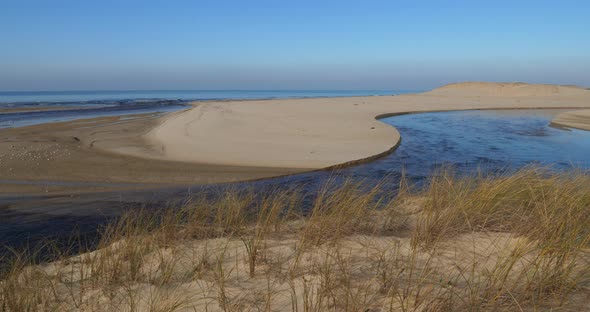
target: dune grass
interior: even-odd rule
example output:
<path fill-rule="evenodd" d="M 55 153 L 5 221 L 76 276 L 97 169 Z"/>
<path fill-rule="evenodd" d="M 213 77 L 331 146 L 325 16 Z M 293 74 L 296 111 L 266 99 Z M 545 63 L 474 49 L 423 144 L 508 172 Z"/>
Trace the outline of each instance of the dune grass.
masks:
<path fill-rule="evenodd" d="M 362 182 L 327 183 L 319 190 L 308 213 L 301 214 L 302 196 L 295 190 L 278 190 L 264 194 L 253 191 L 227 191 L 214 199 L 196 195 L 181 208 L 130 212 L 105 228 L 99 246 L 95 251 L 75 256 L 64 256 L 56 262 L 35 265 L 29 257 L 17 253 L 0 280 L 0 311 L 390 311 L 473 311 L 590 310 L 590 175 L 575 171 L 558 174 L 539 168 L 526 168 L 510 175 L 458 177 L 447 167 L 433 175 L 425 189 L 412 190 L 403 179 L 396 197 L 382 184 L 370 186 Z"/>

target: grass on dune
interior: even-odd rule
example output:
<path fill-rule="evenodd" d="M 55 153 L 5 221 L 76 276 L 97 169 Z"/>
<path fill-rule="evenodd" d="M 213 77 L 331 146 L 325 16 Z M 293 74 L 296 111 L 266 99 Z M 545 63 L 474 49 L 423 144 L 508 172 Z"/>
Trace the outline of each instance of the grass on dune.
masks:
<path fill-rule="evenodd" d="M 363 182 L 328 183 L 319 190 L 308 213 L 301 215 L 302 196 L 295 190 L 269 192 L 261 195 L 253 191 L 228 191 L 214 199 L 196 196 L 180 209 L 166 209 L 156 214 L 152 211 L 135 211 L 123 216 L 103 230 L 102 240 L 95 251 L 45 264 L 33 264 L 30 257 L 16 256 L 0 280 L 0 311 L 353 311 L 478 311 L 581 310 L 590 309 L 590 176 L 576 171 L 558 174 L 539 168 L 526 168 L 510 175 L 458 177 L 447 168 L 435 173 L 424 190 L 413 190 L 402 180 L 398 197 L 391 198 L 385 184 L 370 187 Z"/>
<path fill-rule="evenodd" d="M 571 242 L 575 242 L 583 245 L 587 243 L 579 238 L 587 238 L 590 230 L 586 225 L 590 224 L 590 185 L 588 176 L 580 172 L 572 172 L 565 174 L 553 174 L 542 168 L 526 168 L 513 175 L 503 176 L 489 176 L 455 177 L 450 169 L 446 168 L 431 178 L 428 189 L 424 193 L 425 200 L 416 231 L 414 244 L 430 244 L 439 239 L 471 231 L 484 231 L 509 232 L 541 240 L 559 246 Z"/>

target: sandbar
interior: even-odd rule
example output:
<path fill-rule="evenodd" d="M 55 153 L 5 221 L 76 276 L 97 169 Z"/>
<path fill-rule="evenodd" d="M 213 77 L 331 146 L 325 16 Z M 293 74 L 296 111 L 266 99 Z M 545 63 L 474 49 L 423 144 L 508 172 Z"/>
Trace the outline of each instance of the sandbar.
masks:
<path fill-rule="evenodd" d="M 169 115 L 143 137 L 152 147 L 148 150 L 125 146 L 106 149 L 116 153 L 156 159 L 219 165 L 319 169 L 345 165 L 384 154 L 394 149 L 400 140 L 400 135 L 396 129 L 377 120 L 381 116 L 418 112 L 458 110 L 524 108 L 571 108 L 590 107 L 590 91 L 572 86 L 538 85 L 519 83 L 490 83 L 473 82 L 448 85 L 422 94 L 386 96 L 271 100 L 249 101 L 206 102 L 194 103 L 192 109 Z"/>

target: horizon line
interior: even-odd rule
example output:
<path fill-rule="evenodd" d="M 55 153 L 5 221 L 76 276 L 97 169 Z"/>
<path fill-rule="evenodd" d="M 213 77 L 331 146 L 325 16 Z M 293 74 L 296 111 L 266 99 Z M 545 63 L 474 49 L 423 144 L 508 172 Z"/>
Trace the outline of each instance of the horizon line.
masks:
<path fill-rule="evenodd" d="M 70 90 L 0 90 L 0 93 L 46 93 L 69 92 L 212 92 L 227 91 L 254 92 L 267 92 L 290 91 L 313 91 L 317 92 L 328 91 L 346 91 L 350 92 L 361 91 L 423 91 L 429 89 L 383 89 L 378 89 L 82 89 L 78 90 L 74 89 Z"/>

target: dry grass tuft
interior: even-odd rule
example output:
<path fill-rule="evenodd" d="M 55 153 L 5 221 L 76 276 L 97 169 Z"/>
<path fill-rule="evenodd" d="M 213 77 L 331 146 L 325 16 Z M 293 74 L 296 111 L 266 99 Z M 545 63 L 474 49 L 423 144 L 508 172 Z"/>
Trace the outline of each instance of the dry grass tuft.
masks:
<path fill-rule="evenodd" d="M 543 168 L 530 167 L 508 176 L 482 176 L 456 177 L 448 167 L 432 176 L 426 195 L 426 199 L 414 238 L 414 244 L 431 244 L 440 239 L 471 231 L 484 231 L 509 232 L 537 239 L 560 246 L 574 243 L 583 246 L 588 243 L 589 228 L 584 225 L 590 223 L 590 215 L 587 210 L 590 205 L 590 178 L 581 172 L 571 172 L 563 174 L 555 174 Z"/>
<path fill-rule="evenodd" d="M 136 211 L 125 215 L 105 228 L 97 250 L 76 256 L 65 256 L 52 263 L 34 264 L 29 256 L 17 253 L 0 280 L 0 311 L 331 311 L 464 311 L 585 310 L 590 308 L 590 177 L 582 172 L 555 173 L 539 168 L 526 168 L 512 175 L 459 177 L 447 168 L 434 175 L 425 190 L 413 191 L 402 181 L 398 197 L 392 199 L 384 185 L 371 186 L 362 182 L 328 183 L 320 189 L 308 214 L 300 215 L 302 198 L 295 190 L 258 194 L 254 191 L 227 191 L 214 198 L 196 196 L 180 209 L 165 209 L 161 211 Z"/>

